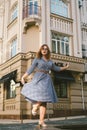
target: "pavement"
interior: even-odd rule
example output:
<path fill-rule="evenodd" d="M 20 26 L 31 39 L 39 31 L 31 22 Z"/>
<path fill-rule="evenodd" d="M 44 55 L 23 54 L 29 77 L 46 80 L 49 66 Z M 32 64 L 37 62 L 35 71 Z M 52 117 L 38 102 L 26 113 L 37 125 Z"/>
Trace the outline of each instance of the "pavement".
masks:
<path fill-rule="evenodd" d="M 87 130 L 87 116 L 86 116 L 82 115 L 84 116 L 79 116 L 67 117 L 57 118 L 53 118 L 47 119 L 45 120 L 48 126 L 45 128 L 41 128 L 36 124 L 38 124 L 38 120 L 34 119 L 33 120 L 29 119 L 25 120 L 18 120 L 4 119 L 0 119 L 0 130 Z"/>

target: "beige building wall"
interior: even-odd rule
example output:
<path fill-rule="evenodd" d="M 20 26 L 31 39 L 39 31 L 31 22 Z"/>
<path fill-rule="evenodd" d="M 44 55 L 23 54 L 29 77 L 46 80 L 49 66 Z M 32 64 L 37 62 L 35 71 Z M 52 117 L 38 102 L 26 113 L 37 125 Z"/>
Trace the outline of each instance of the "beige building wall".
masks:
<path fill-rule="evenodd" d="M 23 34 L 23 31 L 25 27 L 25 25 L 30 24 L 31 24 L 32 20 L 33 20 L 35 25 L 36 31 L 34 32 L 38 31 L 38 37 L 35 38 L 35 40 L 37 42 L 32 44 L 36 45 L 35 49 L 36 47 L 35 51 L 38 49 L 41 44 L 46 43 L 48 44 L 52 51 L 51 38 L 51 31 L 57 32 L 60 34 L 64 35 L 69 36 L 70 41 L 69 45 L 70 43 L 69 51 L 70 49 L 70 56 L 82 57 L 82 51 L 81 40 L 82 42 L 81 36 L 80 21 L 80 17 L 78 5 L 78 1 L 72 0 L 69 1 L 68 6 L 69 13 L 69 17 L 70 18 L 66 19 L 62 17 L 58 17 L 57 15 L 51 15 L 50 17 L 50 0 L 46 1 L 39 1 L 39 5 L 41 6 L 41 10 L 40 11 L 41 15 L 37 18 L 34 16 L 33 15 L 34 20 L 31 17 L 30 21 L 27 19 L 22 20 L 23 15 L 22 14 L 23 9 L 23 5 L 22 1 L 16 1 L 16 0 L 13 2 L 11 0 L 7 1 L 6 1 L 4 6 L 6 6 L 6 10 L 3 15 L 4 15 L 5 19 L 4 20 L 4 33 L 3 46 L 4 54 L 3 58 L 2 63 L 11 58 L 10 54 L 11 48 L 11 41 L 15 38 L 13 37 L 17 37 L 17 52 L 15 53 L 32 51 L 32 47 L 28 48 L 26 43 L 24 47 L 24 42 L 27 42 L 25 38 L 26 36 L 28 39 L 29 32 L 31 36 L 31 34 L 30 29 L 31 31 L 31 26 L 29 29 L 27 26 L 27 29 L 26 34 Z M 11 23 L 11 13 L 12 9 L 15 4 L 17 4 L 17 13 L 18 11 L 17 18 L 13 21 Z M 60 27 L 56 26 L 56 22 L 59 21 L 60 21 Z M 64 28 L 64 26 L 66 26 L 69 28 Z M 37 43 L 38 41 L 38 46 L 36 43 Z M 32 36 L 31 39 L 33 39 Z M 27 51 L 26 49 L 27 47 Z M 34 52 L 34 49 L 33 50 Z"/>
<path fill-rule="evenodd" d="M 4 83 L 6 82 L 1 82 L 0 85 L 0 118 L 7 118 L 5 117 L 18 119 L 21 118 L 32 118 L 31 111 L 31 104 L 25 101 L 24 97 L 20 94 L 21 90 L 21 86 L 22 87 L 20 83 L 21 77 L 29 66 L 31 65 L 33 58 L 35 58 L 35 53 L 32 52 L 37 52 L 40 46 L 45 43 L 48 44 L 52 52 L 52 32 L 57 34 L 63 36 L 69 37 L 69 56 L 64 55 L 55 53 L 52 53 L 51 57 L 54 62 L 57 63 L 64 63 L 69 62 L 70 66 L 69 70 L 73 76 L 75 80 L 71 82 L 67 80 L 67 98 L 59 98 L 59 102 L 55 104 L 49 104 L 48 107 L 47 113 L 50 111 L 51 116 L 60 115 L 60 111 L 63 111 L 62 115 L 67 112 L 71 116 L 74 110 L 74 114 L 79 114 L 78 110 L 82 115 L 87 108 L 87 92 L 86 85 L 87 87 L 87 82 L 84 82 L 85 63 L 87 63 L 87 60 L 82 58 L 82 44 L 86 44 L 87 38 L 86 36 L 87 32 L 86 25 L 81 24 L 81 21 L 86 24 L 87 23 L 86 14 L 86 0 L 84 0 L 83 6 L 79 9 L 78 0 L 73 0 L 65 1 L 68 6 L 68 17 L 66 17 L 59 15 L 51 13 L 51 0 L 38 0 L 38 4 L 39 6 L 37 15 L 33 14 L 34 15 L 28 16 L 28 12 L 24 14 L 23 9 L 23 4 L 24 4 L 22 0 L 4 0 L 6 1 L 1 0 L 6 3 L 0 4 L 0 54 L 0 80 L 6 77 L 3 76 L 7 76 L 16 70 L 17 70 L 16 77 L 16 84 L 15 82 L 16 90 L 16 97 L 15 97 L 11 99 L 7 99 L 6 94 L 7 96 L 7 89 Z M 14 56 L 11 55 L 12 46 L 12 42 L 16 40 L 16 52 Z M 12 12 L 14 12 L 15 7 L 17 12 L 17 16 L 12 21 Z M 33 75 L 30 75 L 27 81 L 31 80 Z M 26 6 L 27 4 L 28 0 L 27 2 L 26 0 Z M 26 11 L 28 11 L 27 8 Z"/>
<path fill-rule="evenodd" d="M 22 41 L 22 52 L 25 53 L 30 52 L 28 51 L 37 52 L 38 51 L 39 45 L 39 34 L 40 32 L 38 26 L 31 26 L 27 31 L 27 33 L 25 34 L 23 34 Z"/>

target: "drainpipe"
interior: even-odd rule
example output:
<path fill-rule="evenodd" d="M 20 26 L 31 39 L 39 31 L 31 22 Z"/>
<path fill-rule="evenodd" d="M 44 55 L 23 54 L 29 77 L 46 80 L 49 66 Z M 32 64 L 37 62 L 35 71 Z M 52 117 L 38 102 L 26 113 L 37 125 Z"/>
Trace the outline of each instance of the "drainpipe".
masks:
<path fill-rule="evenodd" d="M 80 76 L 81 85 L 81 89 L 82 93 L 81 91 L 82 95 L 82 107 L 84 111 L 85 109 L 85 103 L 84 92 L 83 79 L 83 75 Z"/>

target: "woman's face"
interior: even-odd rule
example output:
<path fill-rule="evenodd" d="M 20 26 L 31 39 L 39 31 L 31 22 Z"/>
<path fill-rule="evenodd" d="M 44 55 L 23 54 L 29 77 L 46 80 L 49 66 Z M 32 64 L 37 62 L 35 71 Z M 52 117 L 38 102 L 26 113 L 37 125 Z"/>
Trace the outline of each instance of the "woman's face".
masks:
<path fill-rule="evenodd" d="M 47 55 L 48 53 L 48 47 L 47 46 L 43 46 L 41 49 L 41 52 L 43 56 Z"/>

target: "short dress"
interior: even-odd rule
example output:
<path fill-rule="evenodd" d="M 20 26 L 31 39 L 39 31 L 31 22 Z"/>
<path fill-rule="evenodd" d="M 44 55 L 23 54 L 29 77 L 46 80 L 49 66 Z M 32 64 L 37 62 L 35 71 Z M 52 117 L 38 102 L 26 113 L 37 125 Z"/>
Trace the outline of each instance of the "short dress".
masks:
<path fill-rule="evenodd" d="M 50 70 L 59 71 L 60 71 L 60 67 L 56 66 L 54 62 L 51 60 L 46 61 L 42 58 L 38 59 L 40 58 L 35 58 L 32 63 L 31 67 L 27 70 L 28 75 L 30 75 L 36 68 L 36 71 L 32 79 L 29 83 L 25 83 L 21 91 L 21 93 L 26 99 L 27 100 L 33 102 L 31 103 L 39 101 L 42 102 L 54 103 L 58 101 L 58 96 L 57 98 L 56 92 L 54 88 L 53 82 L 51 77 L 49 73 L 45 73 L 45 72 L 49 72 Z"/>

